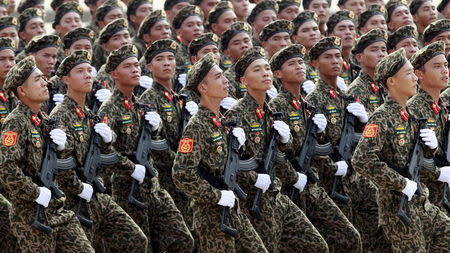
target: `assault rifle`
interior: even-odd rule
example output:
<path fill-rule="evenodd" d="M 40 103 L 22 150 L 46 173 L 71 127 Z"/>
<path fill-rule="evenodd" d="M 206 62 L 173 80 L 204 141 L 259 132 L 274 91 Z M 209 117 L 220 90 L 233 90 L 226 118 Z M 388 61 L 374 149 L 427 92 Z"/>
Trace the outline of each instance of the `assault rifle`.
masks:
<path fill-rule="evenodd" d="M 443 205 L 450 214 L 450 200 L 449 185 L 446 183 L 444 183 L 443 190 L 443 195 L 442 199 Z M 448 121 L 447 120 L 446 127 L 447 134 L 446 145 L 446 150 L 445 150 L 447 165 L 450 165 L 450 122 Z M 448 111 L 450 108 L 450 106 L 447 106 Z"/>
<path fill-rule="evenodd" d="M 98 90 L 106 88 L 100 82 L 96 81 L 94 81 L 93 84 L 92 89 L 90 93 L 89 104 L 88 106 L 94 114 L 96 114 L 102 103 L 97 99 L 95 95 Z"/>

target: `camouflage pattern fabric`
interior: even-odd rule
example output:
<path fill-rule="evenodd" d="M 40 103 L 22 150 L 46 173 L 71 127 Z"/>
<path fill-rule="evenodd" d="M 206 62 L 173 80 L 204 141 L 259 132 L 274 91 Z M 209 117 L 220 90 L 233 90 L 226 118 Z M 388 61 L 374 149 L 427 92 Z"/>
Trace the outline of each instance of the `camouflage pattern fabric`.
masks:
<path fill-rule="evenodd" d="M 7 116 L 16 106 L 18 102 L 18 99 L 10 92 L 5 91 L 4 89 L 0 88 L 0 127 L 1 127 L 3 122 Z"/>
<path fill-rule="evenodd" d="M 378 85 L 368 74 L 362 71 L 359 75 L 350 85 L 347 91 L 347 94 L 359 98 L 359 102 L 364 105 L 365 109 L 369 117 L 384 101 L 384 98 L 386 95 L 383 88 Z"/>
<path fill-rule="evenodd" d="M 13 233 L 11 226 L 10 217 L 9 218 L 10 212 L 12 207 L 10 202 L 1 194 L 0 195 L 0 232 L 2 235 L 2 241 L 0 241 L 0 246 L 2 250 L 2 252 L 9 253 L 17 252 L 19 251 L 19 247 L 17 243 L 17 241 Z"/>
<path fill-rule="evenodd" d="M 239 82 L 236 80 L 235 71 L 235 63 L 231 65 L 231 67 L 224 72 L 225 77 L 228 79 L 229 83 L 229 96 L 234 97 L 232 98 L 238 99 L 243 98 L 247 91 L 247 87 L 243 84 Z"/>

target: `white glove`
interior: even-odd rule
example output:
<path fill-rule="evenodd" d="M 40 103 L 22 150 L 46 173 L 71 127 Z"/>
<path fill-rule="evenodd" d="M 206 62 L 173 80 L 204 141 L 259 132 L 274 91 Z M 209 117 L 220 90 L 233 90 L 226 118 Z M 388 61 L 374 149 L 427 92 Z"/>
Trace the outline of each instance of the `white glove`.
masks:
<path fill-rule="evenodd" d="M 278 132 L 280 136 L 280 140 L 282 143 L 286 143 L 289 141 L 290 135 L 290 130 L 289 126 L 283 121 L 277 120 L 275 122 L 274 120 L 273 126 Z"/>
<path fill-rule="evenodd" d="M 63 102 L 64 98 L 64 95 L 59 93 L 55 94 L 53 96 L 53 101 L 55 105 L 57 105 Z"/>
<path fill-rule="evenodd" d="M 270 187 L 271 181 L 270 176 L 267 174 L 257 174 L 258 176 L 256 181 L 255 186 L 263 191 L 263 193 Z"/>
<path fill-rule="evenodd" d="M 136 163 L 133 173 L 131 174 L 131 178 L 132 177 L 140 183 L 140 184 L 143 183 L 145 177 L 146 171 L 145 167 L 141 165 L 137 164 Z"/>
<path fill-rule="evenodd" d="M 60 151 L 64 150 L 67 141 L 67 137 L 65 132 L 63 130 L 59 129 L 54 129 L 50 131 L 50 137 L 52 140 L 57 146 L 57 150 Z"/>
<path fill-rule="evenodd" d="M 245 144 L 246 138 L 245 133 L 243 129 L 239 127 L 235 127 L 232 132 L 233 136 L 235 136 L 238 140 L 239 144 L 239 148 L 243 146 Z"/>
<path fill-rule="evenodd" d="M 430 129 L 421 129 L 420 132 L 420 136 L 422 140 L 423 142 L 424 140 L 425 145 L 431 149 L 436 149 L 438 145 L 438 142 L 434 131 Z"/>
<path fill-rule="evenodd" d="M 161 118 L 159 114 L 157 112 L 151 111 L 152 112 L 148 112 L 145 114 L 145 118 L 149 123 L 152 127 L 152 131 L 153 131 L 157 130 L 160 126 L 161 122 Z"/>
<path fill-rule="evenodd" d="M 111 91 L 109 89 L 103 88 L 105 89 L 100 89 L 95 93 L 95 97 L 98 98 L 96 99 L 102 103 L 111 95 Z"/>
<path fill-rule="evenodd" d="M 193 102 L 194 101 L 191 101 L 187 102 L 185 106 L 187 111 L 189 112 L 191 116 L 195 115 L 198 111 L 198 107 L 197 103 Z"/>
<path fill-rule="evenodd" d="M 180 84 L 184 87 L 186 84 L 186 73 L 183 73 L 178 75 L 178 80 Z"/>
<path fill-rule="evenodd" d="M 342 77 L 338 76 L 337 79 L 337 87 L 342 91 L 346 91 L 348 88 L 346 84 L 344 79 Z"/>
<path fill-rule="evenodd" d="M 317 125 L 318 129 L 317 133 L 318 132 L 319 133 L 323 132 L 326 128 L 327 124 L 327 120 L 325 116 L 322 114 L 315 114 L 313 118 L 312 119 L 315 125 Z"/>
<path fill-rule="evenodd" d="M 303 82 L 302 87 L 302 88 L 305 92 L 307 94 L 311 93 L 315 88 L 315 86 L 314 82 L 310 80 L 307 80 Z"/>
<path fill-rule="evenodd" d="M 347 172 L 348 166 L 346 162 L 344 161 L 339 161 L 334 164 L 337 166 L 337 170 L 335 174 L 337 176 L 345 176 Z"/>
<path fill-rule="evenodd" d="M 50 201 L 51 197 L 51 192 L 48 188 L 44 187 L 39 187 L 39 195 L 37 199 L 35 201 L 39 204 L 47 208 Z"/>
<path fill-rule="evenodd" d="M 277 96 L 278 94 L 278 92 L 276 88 L 272 85 L 270 89 L 266 91 L 266 92 L 270 99 L 271 99 Z"/>
<path fill-rule="evenodd" d="M 93 194 L 93 188 L 90 184 L 82 183 L 83 185 L 83 189 L 81 193 L 77 195 L 81 198 L 84 199 L 88 202 L 90 202 Z"/>
<path fill-rule="evenodd" d="M 103 142 L 108 143 L 110 143 L 112 140 L 112 131 L 110 127 L 107 124 L 103 123 L 97 123 L 94 127 L 94 131 L 99 134 L 102 138 Z"/>
<path fill-rule="evenodd" d="M 298 178 L 297 182 L 294 185 L 294 187 L 298 189 L 301 193 L 303 191 L 307 183 L 307 176 L 304 174 L 297 172 Z"/>
<path fill-rule="evenodd" d="M 407 183 L 405 187 L 401 192 L 408 196 L 408 199 L 410 202 L 412 198 L 417 189 L 417 183 L 413 181 L 406 178 L 405 179 Z"/>
<path fill-rule="evenodd" d="M 364 106 L 360 103 L 355 102 L 349 104 L 346 109 L 351 113 L 358 118 L 361 123 L 367 123 L 368 119 L 368 116 Z"/>
<path fill-rule="evenodd" d="M 153 81 L 153 79 L 147 76 L 143 75 L 144 76 L 141 76 L 139 81 L 139 85 L 144 88 L 147 89 L 151 87 L 152 87 Z"/>
<path fill-rule="evenodd" d="M 231 108 L 232 106 L 238 102 L 237 100 L 231 97 L 227 97 L 223 99 L 220 104 L 221 106 L 222 107 L 227 110 Z"/>
<path fill-rule="evenodd" d="M 95 67 L 94 66 L 90 66 L 92 67 L 91 72 L 92 77 L 95 78 L 96 77 L 98 72 L 97 71 Z"/>
<path fill-rule="evenodd" d="M 441 167 L 440 170 L 440 174 L 438 180 L 442 182 L 446 183 L 450 185 L 450 166 L 444 166 L 446 167 Z"/>
<path fill-rule="evenodd" d="M 226 190 L 222 190 L 221 193 L 221 197 L 218 203 L 218 205 L 222 205 L 221 206 L 233 208 L 235 203 L 235 196 L 233 192 L 234 191 Z"/>

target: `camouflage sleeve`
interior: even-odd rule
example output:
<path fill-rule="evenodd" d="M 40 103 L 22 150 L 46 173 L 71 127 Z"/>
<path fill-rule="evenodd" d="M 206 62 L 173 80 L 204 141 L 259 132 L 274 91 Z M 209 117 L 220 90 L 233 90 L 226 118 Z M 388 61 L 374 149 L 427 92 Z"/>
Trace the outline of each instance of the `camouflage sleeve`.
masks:
<path fill-rule="evenodd" d="M 352 162 L 354 169 L 374 182 L 377 186 L 381 188 L 394 190 L 401 192 L 406 184 L 404 177 L 388 166 L 385 162 L 380 159 L 379 155 L 390 151 L 387 142 L 387 138 L 389 138 L 386 126 L 386 115 L 375 112 L 370 119 L 358 144 L 353 155 Z M 369 133 L 366 129 L 372 126 L 372 131 Z"/>
<path fill-rule="evenodd" d="M 297 174 L 295 170 L 290 162 L 287 161 L 283 164 L 276 163 L 274 167 L 274 170 L 277 177 L 281 179 L 282 184 L 290 186 L 295 184 L 297 182 L 298 178 Z"/>
<path fill-rule="evenodd" d="M 190 196 L 196 200 L 194 201 L 205 203 L 217 203 L 220 199 L 221 194 L 219 190 L 213 187 L 205 180 L 200 177 L 197 172 L 197 168 L 201 161 L 202 157 L 202 152 L 209 152 L 204 146 L 203 142 L 205 140 L 200 127 L 193 124 L 188 124 L 183 134 L 182 140 L 180 142 L 180 146 L 175 157 L 174 165 L 172 169 L 174 183 L 177 187 L 185 192 Z M 193 145 L 189 148 L 185 149 L 181 145 Z"/>

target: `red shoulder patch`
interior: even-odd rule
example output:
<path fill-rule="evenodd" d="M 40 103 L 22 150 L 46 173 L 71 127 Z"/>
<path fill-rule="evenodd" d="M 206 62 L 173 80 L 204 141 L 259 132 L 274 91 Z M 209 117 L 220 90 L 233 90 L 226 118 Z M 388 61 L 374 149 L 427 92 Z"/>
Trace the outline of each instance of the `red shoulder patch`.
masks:
<path fill-rule="evenodd" d="M 178 152 L 183 153 L 191 153 L 193 151 L 194 141 L 193 139 L 189 138 L 182 138 L 179 143 Z"/>
<path fill-rule="evenodd" d="M 379 126 L 375 124 L 367 124 L 365 127 L 362 135 L 366 138 L 372 138 L 377 136 L 377 134 Z"/>
<path fill-rule="evenodd" d="M 8 131 L 4 133 L 2 137 L 2 145 L 9 147 L 14 146 L 17 142 L 18 137 L 18 133 L 17 133 L 13 131 Z"/>

